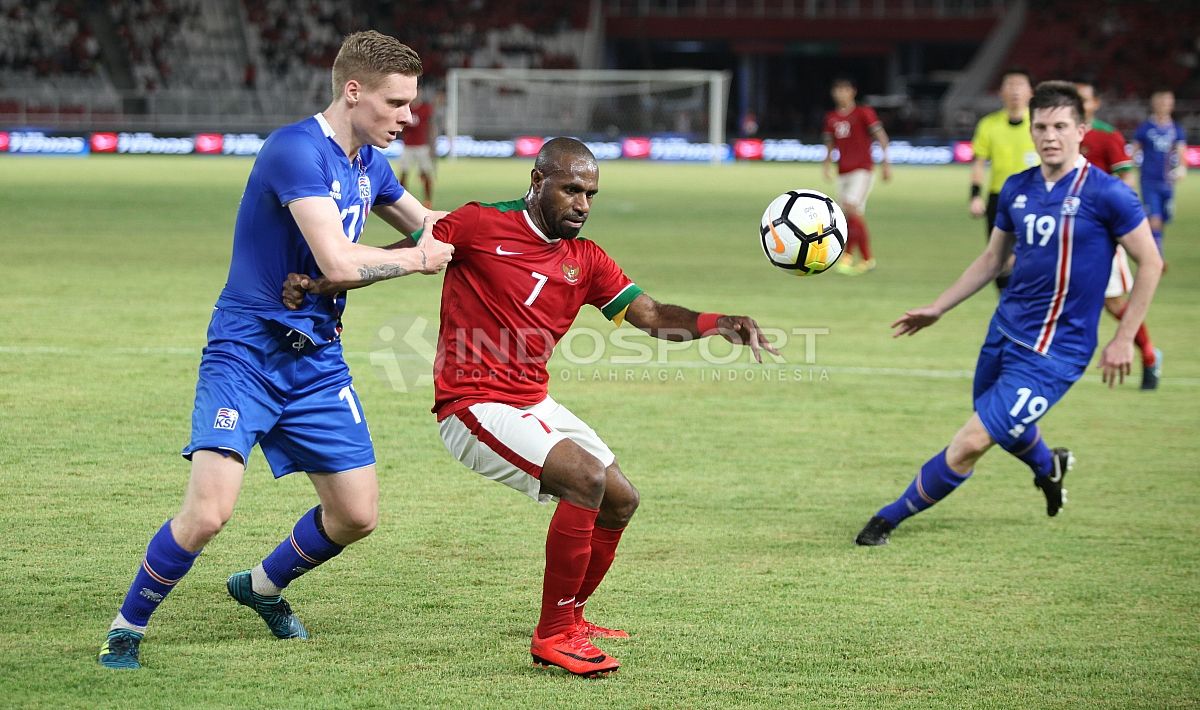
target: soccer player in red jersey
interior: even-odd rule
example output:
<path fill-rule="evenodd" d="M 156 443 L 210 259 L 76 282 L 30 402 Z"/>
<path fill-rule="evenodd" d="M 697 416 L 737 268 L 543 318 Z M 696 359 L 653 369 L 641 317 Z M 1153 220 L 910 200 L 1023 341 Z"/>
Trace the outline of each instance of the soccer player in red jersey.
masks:
<path fill-rule="evenodd" d="M 822 168 L 825 179 L 830 181 L 833 148 L 838 149 L 838 185 L 839 201 L 847 220 L 848 231 L 846 249 L 839 265 L 839 272 L 846 274 L 864 273 L 875 268 L 875 261 L 871 253 L 865 217 L 866 202 L 873 183 L 873 161 L 871 153 L 872 140 L 878 140 L 882 150 L 882 174 L 885 181 L 890 181 L 891 169 L 888 157 L 888 136 L 872 107 L 856 105 L 856 87 L 850 78 L 838 78 L 833 83 L 831 92 L 836 108 L 826 114 L 823 135 L 827 151 Z M 852 259 L 852 253 L 857 248 L 861 262 L 856 266 Z"/>
<path fill-rule="evenodd" d="M 431 209 L 436 171 L 433 148 L 434 134 L 434 105 L 418 98 L 412 105 L 412 122 L 405 129 L 401 136 L 404 144 L 404 149 L 399 159 L 398 180 L 407 189 L 411 188 L 407 178 L 411 170 L 415 170 L 419 175 L 424 191 L 424 206 Z"/>
<path fill-rule="evenodd" d="M 542 502 L 559 499 L 548 529 L 540 617 L 530 647 L 536 664 L 558 666 L 583 677 L 616 671 L 620 663 L 591 643 L 594 638 L 627 638 L 625 631 L 603 628 L 583 618 L 584 606 L 608 572 L 623 532 L 639 504 L 639 493 L 623 473 L 611 450 L 593 429 L 548 395 L 547 361 L 585 303 L 596 308 L 617 325 L 625 321 L 658 338 L 681 341 L 717 334 L 748 347 L 759 362 L 762 350 L 777 354 L 750 317 L 703 313 L 658 302 L 642 291 L 596 243 L 579 236 L 600 185 L 597 160 L 583 142 L 557 137 L 543 145 L 531 174 L 531 184 L 524 198 L 492 204 L 469 203 L 445 216 L 432 227 L 432 238 L 454 245 L 455 255 L 443 286 L 435 375 L 435 412 L 446 449 L 469 469 Z M 297 305 L 304 290 L 319 294 L 336 293 L 359 284 L 334 283 L 293 276 L 284 292 L 285 304 Z"/>
<path fill-rule="evenodd" d="M 1085 118 L 1088 128 L 1081 145 L 1081 153 L 1093 164 L 1105 171 L 1120 178 L 1132 189 L 1136 189 L 1132 158 L 1129 154 L 1124 137 L 1111 125 L 1095 117 L 1101 102 L 1092 83 L 1088 81 L 1078 81 L 1074 82 L 1084 102 Z M 1125 250 L 1118 244 L 1105 294 L 1105 309 L 1120 321 L 1128 304 L 1128 296 L 1133 280 Z M 1157 388 L 1161 373 L 1161 351 L 1154 347 L 1144 321 L 1135 335 L 1135 343 L 1140 350 L 1143 367 L 1142 390 L 1153 390 Z"/>

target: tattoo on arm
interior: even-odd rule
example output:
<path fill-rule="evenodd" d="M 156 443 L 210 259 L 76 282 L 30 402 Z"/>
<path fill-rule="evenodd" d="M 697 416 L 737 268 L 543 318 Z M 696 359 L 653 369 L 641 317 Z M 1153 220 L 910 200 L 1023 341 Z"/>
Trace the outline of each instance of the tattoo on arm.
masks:
<path fill-rule="evenodd" d="M 410 272 L 397 264 L 384 264 L 376 266 L 360 266 L 358 271 L 361 281 L 368 282 L 372 282 L 399 277 L 406 275 Z"/>

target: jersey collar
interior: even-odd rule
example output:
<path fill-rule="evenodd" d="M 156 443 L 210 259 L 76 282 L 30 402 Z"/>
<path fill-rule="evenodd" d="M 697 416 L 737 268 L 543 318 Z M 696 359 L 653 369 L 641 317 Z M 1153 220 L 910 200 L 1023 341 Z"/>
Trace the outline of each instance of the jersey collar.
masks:
<path fill-rule="evenodd" d="M 548 238 L 536 225 L 532 220 L 527 209 L 522 211 L 522 214 L 528 227 L 541 239 L 548 244 L 552 244 L 561 240 Z"/>
<path fill-rule="evenodd" d="M 332 138 L 336 135 L 332 127 L 322 113 L 316 113 L 313 117 L 318 123 L 325 137 Z"/>
<path fill-rule="evenodd" d="M 344 151 L 340 145 L 335 140 L 336 133 L 322 113 L 316 113 L 313 117 L 317 122 L 322 131 L 324 136 L 333 143 L 339 155 L 346 159 Z M 358 166 L 360 170 L 365 171 L 362 148 L 360 147 L 359 152 L 349 161 Z"/>

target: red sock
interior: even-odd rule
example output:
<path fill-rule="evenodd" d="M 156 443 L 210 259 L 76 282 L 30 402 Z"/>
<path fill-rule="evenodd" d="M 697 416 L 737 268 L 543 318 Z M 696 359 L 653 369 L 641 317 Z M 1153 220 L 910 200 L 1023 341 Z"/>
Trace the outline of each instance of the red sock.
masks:
<path fill-rule="evenodd" d="M 871 257 L 870 241 L 869 232 L 864 218 L 859 216 L 854 219 L 857 222 L 859 235 L 858 242 L 859 251 L 863 260 L 869 261 Z"/>
<path fill-rule="evenodd" d="M 861 252 L 861 248 L 859 244 L 860 231 L 857 225 L 858 220 L 854 217 L 847 217 L 847 230 L 845 252 L 848 255 L 853 256 L 853 252 L 857 249 Z"/>
<path fill-rule="evenodd" d="M 1135 335 L 1135 343 L 1141 352 L 1143 363 L 1146 367 L 1151 367 L 1155 364 L 1156 358 L 1153 345 L 1150 338 L 1148 331 L 1144 322 L 1143 322 Z"/>
<path fill-rule="evenodd" d="M 574 618 L 576 623 L 583 620 L 584 605 L 590 596 L 600 584 L 614 560 L 616 550 L 624 529 L 612 529 L 596 526 L 593 531 L 591 543 L 591 557 L 574 605 Z"/>
<path fill-rule="evenodd" d="M 421 179 L 422 181 L 426 198 L 426 202 L 432 203 L 433 187 L 433 181 L 431 176 L 423 174 Z"/>
<path fill-rule="evenodd" d="M 549 526 L 546 543 L 546 564 L 543 587 L 541 615 L 536 631 L 538 638 L 546 638 L 565 631 L 574 625 L 574 603 L 576 594 L 581 587 L 589 561 L 595 520 L 599 511 L 578 506 L 564 500 L 559 502 Z"/>

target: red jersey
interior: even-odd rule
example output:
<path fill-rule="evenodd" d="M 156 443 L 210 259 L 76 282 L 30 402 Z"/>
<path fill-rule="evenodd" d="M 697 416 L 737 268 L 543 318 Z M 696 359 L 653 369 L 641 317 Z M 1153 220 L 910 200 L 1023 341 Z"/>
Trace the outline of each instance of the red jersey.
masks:
<path fill-rule="evenodd" d="M 430 145 L 430 133 L 433 122 L 433 106 L 428 103 L 422 103 L 411 109 L 412 116 L 411 123 L 405 127 L 401 135 L 405 145 L 410 146 Z"/>
<path fill-rule="evenodd" d="M 1110 174 L 1116 174 L 1132 168 L 1134 163 L 1128 152 L 1124 138 L 1112 125 L 1094 119 L 1092 124 L 1081 142 L 1080 151 L 1092 164 Z"/>
<path fill-rule="evenodd" d="M 846 114 L 836 109 L 826 114 L 823 135 L 826 141 L 832 141 L 839 153 L 838 166 L 839 174 L 862 169 L 870 170 L 874 166 L 871 154 L 872 130 L 881 123 L 872 107 L 858 105 Z"/>
<path fill-rule="evenodd" d="M 535 405 L 547 396 L 548 375 L 546 363 L 584 304 L 590 304 L 619 325 L 629 304 L 642 292 L 598 245 L 586 239 L 550 239 L 540 232 L 528 216 L 523 199 L 492 204 L 468 203 L 434 224 L 433 236 L 456 247 L 444 279 L 437 353 L 434 365 L 435 403 L 433 410 L 440 420 L 477 402 L 498 402 L 518 407 Z"/>

